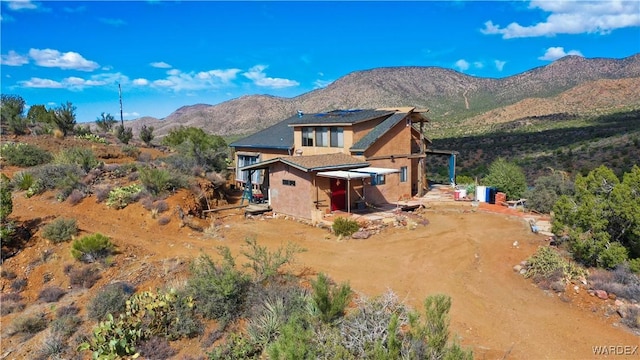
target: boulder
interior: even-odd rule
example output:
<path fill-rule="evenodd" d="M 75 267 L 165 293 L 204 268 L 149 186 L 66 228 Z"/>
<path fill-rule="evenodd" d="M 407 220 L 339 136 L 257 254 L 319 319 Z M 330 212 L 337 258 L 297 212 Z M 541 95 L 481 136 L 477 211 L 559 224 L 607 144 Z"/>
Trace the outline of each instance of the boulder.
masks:
<path fill-rule="evenodd" d="M 516 272 L 520 272 L 520 269 L 521 271 L 523 267 L 520 265 L 515 265 L 513 268 L 514 271 Z"/>
<path fill-rule="evenodd" d="M 352 234 L 351 237 L 353 239 L 367 239 L 369 238 L 371 234 L 367 231 L 363 230 L 364 231 L 359 231 Z"/>
<path fill-rule="evenodd" d="M 609 297 L 607 292 L 603 290 L 595 290 L 594 293 L 597 297 L 603 300 L 607 300 Z"/>

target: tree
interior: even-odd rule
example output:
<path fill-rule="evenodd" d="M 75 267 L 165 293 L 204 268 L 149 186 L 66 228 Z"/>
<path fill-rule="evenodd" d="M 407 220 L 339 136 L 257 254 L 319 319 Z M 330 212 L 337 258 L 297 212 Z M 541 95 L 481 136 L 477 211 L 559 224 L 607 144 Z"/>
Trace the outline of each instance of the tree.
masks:
<path fill-rule="evenodd" d="M 130 127 L 125 127 L 121 125 L 116 127 L 116 136 L 122 143 L 126 144 L 130 143 L 129 142 L 133 137 L 132 128 Z"/>
<path fill-rule="evenodd" d="M 76 122 L 76 113 L 75 115 L 76 108 L 71 102 L 67 101 L 67 102 L 58 107 L 54 110 L 54 114 L 53 121 L 57 127 L 63 134 L 65 136 L 75 128 Z"/>
<path fill-rule="evenodd" d="M 3 123 L 7 124 L 9 128 L 14 134 L 21 135 L 25 133 L 27 129 L 27 123 L 25 118 L 23 115 L 25 105 L 25 101 L 20 95 L 9 95 L 1 94 L 0 112 L 0 116 Z"/>
<path fill-rule="evenodd" d="M 520 167 L 514 163 L 509 162 L 503 158 L 499 158 L 490 165 L 488 175 L 482 179 L 482 183 L 485 185 L 497 188 L 497 190 L 505 193 L 508 199 L 518 199 L 522 197 L 527 187 L 526 179 L 524 173 Z"/>
<path fill-rule="evenodd" d="M 54 110 L 49 110 L 43 105 L 34 105 L 29 108 L 27 115 L 27 120 L 32 126 L 36 126 L 36 132 L 41 131 L 48 131 L 54 123 L 53 119 L 55 115 Z"/>
<path fill-rule="evenodd" d="M 147 127 L 146 125 L 142 125 L 139 135 L 140 139 L 148 146 L 150 146 L 151 142 L 154 138 L 153 131 L 154 131 L 154 127 L 153 126 Z"/>
<path fill-rule="evenodd" d="M 163 144 L 176 148 L 183 156 L 194 158 L 197 164 L 210 167 L 217 171 L 221 171 L 226 168 L 227 145 L 223 138 L 219 136 L 206 134 L 202 129 L 193 127 L 182 127 L 171 130 L 168 135 L 163 138 Z"/>
<path fill-rule="evenodd" d="M 96 124 L 103 132 L 107 132 L 111 131 L 115 123 L 117 123 L 117 122 L 112 114 L 103 112 L 100 117 L 99 116 L 96 120 Z"/>
<path fill-rule="evenodd" d="M 637 200 L 640 193 L 640 168 L 636 165 L 629 172 L 624 174 L 622 183 L 616 176 L 613 171 L 605 166 L 601 166 L 591 171 L 585 176 L 578 175 L 575 181 L 575 196 L 561 196 L 554 206 L 554 217 L 552 221 L 552 231 L 559 235 L 565 235 L 569 237 L 569 247 L 575 259 L 588 266 L 596 266 L 608 268 L 613 268 L 630 258 L 640 258 L 640 205 Z"/>
<path fill-rule="evenodd" d="M 543 213 L 550 213 L 555 203 L 561 195 L 573 195 L 574 191 L 573 187 L 573 183 L 569 178 L 567 174 L 561 171 L 554 171 L 549 176 L 542 176 L 536 179 L 534 184 L 534 188 L 525 192 L 524 196 L 527 200 L 527 206 L 530 208 Z"/>

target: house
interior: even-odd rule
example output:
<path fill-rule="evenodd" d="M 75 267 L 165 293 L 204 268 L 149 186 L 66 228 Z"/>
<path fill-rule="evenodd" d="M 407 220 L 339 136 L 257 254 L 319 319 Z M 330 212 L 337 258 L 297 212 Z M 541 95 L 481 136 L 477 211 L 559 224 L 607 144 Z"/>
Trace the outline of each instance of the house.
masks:
<path fill-rule="evenodd" d="M 296 114 L 270 127 L 230 144 L 235 150 L 235 180 L 238 186 L 253 189 L 267 200 L 275 212 L 307 219 L 314 219 L 326 212 L 338 210 L 350 211 L 368 204 L 394 203 L 401 199 L 406 199 L 414 195 L 422 195 L 427 188 L 426 174 L 424 164 L 429 141 L 422 135 L 423 124 L 429 121 L 423 111 L 408 107 L 396 109 L 372 109 L 336 110 L 328 112 L 307 114 L 300 111 Z"/>

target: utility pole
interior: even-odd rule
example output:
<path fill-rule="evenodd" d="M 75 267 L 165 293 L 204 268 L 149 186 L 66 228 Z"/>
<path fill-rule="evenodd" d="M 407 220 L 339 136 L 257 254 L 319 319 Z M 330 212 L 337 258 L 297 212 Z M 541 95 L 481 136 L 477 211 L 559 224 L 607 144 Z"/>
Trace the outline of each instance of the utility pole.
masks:
<path fill-rule="evenodd" d="M 120 109 L 121 125 L 122 129 L 124 129 L 123 115 L 122 102 L 121 86 L 118 82 L 119 94 Z"/>

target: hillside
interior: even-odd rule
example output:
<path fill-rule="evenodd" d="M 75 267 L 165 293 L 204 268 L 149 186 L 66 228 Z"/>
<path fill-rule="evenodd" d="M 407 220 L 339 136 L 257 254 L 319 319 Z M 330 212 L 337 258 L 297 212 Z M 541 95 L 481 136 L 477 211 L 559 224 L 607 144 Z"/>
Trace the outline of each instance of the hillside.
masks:
<path fill-rule="evenodd" d="M 561 98 L 552 111 L 559 112 L 581 112 L 581 107 L 589 111 L 602 91 L 608 91 L 607 87 L 601 88 L 600 80 L 616 80 L 640 77 L 640 54 L 622 59 L 586 58 L 575 56 L 569 56 L 542 67 L 537 68 L 512 76 L 499 79 L 474 77 L 452 70 L 435 67 L 400 67 L 380 68 L 353 72 L 337 80 L 325 88 L 315 90 L 293 98 L 282 98 L 264 95 L 245 96 L 215 105 L 200 104 L 182 107 L 164 119 L 143 118 L 129 122 L 135 131 L 143 124 L 155 126 L 157 136 L 163 136 L 173 127 L 182 125 L 200 127 L 209 132 L 225 136 L 248 134 L 266 127 L 293 114 L 298 109 L 308 112 L 317 112 L 343 108 L 369 108 L 403 106 L 429 107 L 434 127 L 449 128 L 466 119 L 532 98 L 552 98 L 563 92 L 578 86 L 596 87 L 600 90 L 584 94 L 582 103 L 574 104 L 579 108 L 563 108 Z M 634 107 L 638 104 L 638 97 L 628 99 Z M 636 86 L 622 81 L 620 86 Z M 501 121 L 516 120 L 511 116 Z"/>

